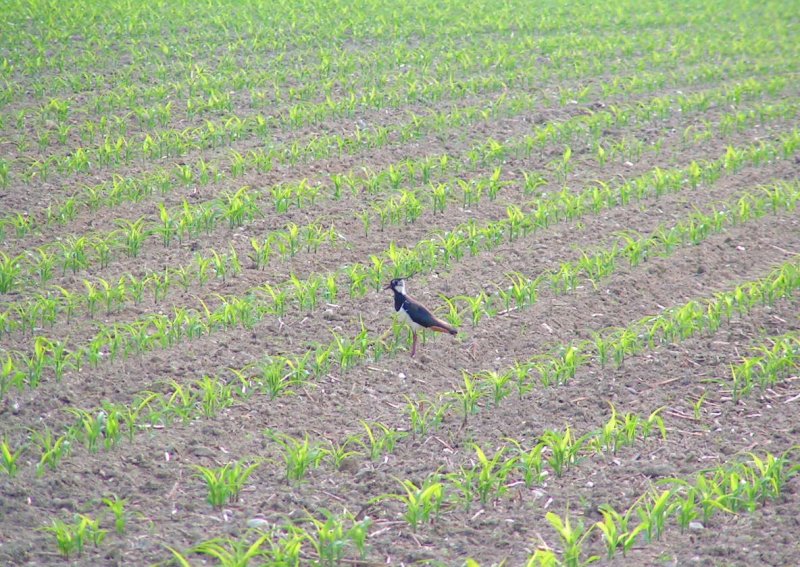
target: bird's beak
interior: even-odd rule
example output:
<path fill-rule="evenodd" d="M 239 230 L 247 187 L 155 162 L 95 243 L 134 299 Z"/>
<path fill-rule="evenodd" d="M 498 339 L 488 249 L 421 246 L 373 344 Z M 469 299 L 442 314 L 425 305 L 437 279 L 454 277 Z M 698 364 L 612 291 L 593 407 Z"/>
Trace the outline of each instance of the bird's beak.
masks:
<path fill-rule="evenodd" d="M 392 283 L 388 284 L 382 289 L 387 290 L 391 289 L 391 284 Z"/>

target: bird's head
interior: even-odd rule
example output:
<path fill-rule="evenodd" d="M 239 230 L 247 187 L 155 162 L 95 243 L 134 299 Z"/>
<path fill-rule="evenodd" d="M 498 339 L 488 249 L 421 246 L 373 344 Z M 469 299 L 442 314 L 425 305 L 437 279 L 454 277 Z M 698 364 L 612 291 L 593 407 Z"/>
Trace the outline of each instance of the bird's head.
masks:
<path fill-rule="evenodd" d="M 384 289 L 390 289 L 401 294 L 405 294 L 405 278 L 397 278 L 392 280 L 388 285 L 386 285 Z"/>

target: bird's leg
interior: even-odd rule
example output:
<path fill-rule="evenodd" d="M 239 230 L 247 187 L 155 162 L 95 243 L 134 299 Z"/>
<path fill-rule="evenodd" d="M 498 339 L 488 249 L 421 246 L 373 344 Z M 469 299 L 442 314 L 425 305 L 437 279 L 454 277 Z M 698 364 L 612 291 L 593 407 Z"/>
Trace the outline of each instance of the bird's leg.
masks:
<path fill-rule="evenodd" d="M 414 357 L 415 355 L 417 339 L 417 332 L 412 330 L 412 344 L 411 357 Z"/>

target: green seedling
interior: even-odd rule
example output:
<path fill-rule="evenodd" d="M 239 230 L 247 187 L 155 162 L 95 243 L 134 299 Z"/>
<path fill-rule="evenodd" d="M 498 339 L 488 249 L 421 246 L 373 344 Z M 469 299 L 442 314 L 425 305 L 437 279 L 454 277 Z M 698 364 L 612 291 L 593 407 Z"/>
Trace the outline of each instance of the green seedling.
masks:
<path fill-rule="evenodd" d="M 598 559 L 594 555 L 582 561 L 581 558 L 584 542 L 590 536 L 595 526 L 595 523 L 586 530 L 582 521 L 578 521 L 574 527 L 570 520 L 568 514 L 563 518 L 553 512 L 548 512 L 545 517 L 550 524 L 555 530 L 559 537 L 563 546 L 562 559 L 562 564 L 566 567 L 580 567 L 592 563 Z"/>
<path fill-rule="evenodd" d="M 13 477 L 16 475 L 18 468 L 17 462 L 19 458 L 25 451 L 25 445 L 15 451 L 9 446 L 6 439 L 3 439 L 2 443 L 0 443 L 0 466 L 2 469 L 8 476 Z"/>
<path fill-rule="evenodd" d="M 51 525 L 41 528 L 44 531 L 51 533 L 55 536 L 58 548 L 62 555 L 67 558 L 74 553 L 80 555 L 83 551 L 85 545 L 88 541 L 96 546 L 101 544 L 105 537 L 107 532 L 99 528 L 99 522 L 86 515 L 77 515 L 75 523 L 69 524 L 59 519 L 52 520 Z"/>
<path fill-rule="evenodd" d="M 463 422 L 466 423 L 469 416 L 477 412 L 478 408 L 478 403 L 485 393 L 481 388 L 482 384 L 480 381 L 473 379 L 476 377 L 465 371 L 462 371 L 464 384 L 462 388 L 450 394 L 461 407 L 463 415 Z"/>
<path fill-rule="evenodd" d="M 254 559 L 261 557 L 266 558 L 272 556 L 271 550 L 261 547 L 273 537 L 270 532 L 259 535 L 253 542 L 249 542 L 247 537 L 238 540 L 221 538 L 215 538 L 200 543 L 191 548 L 188 552 L 210 557 L 218 561 L 220 566 L 227 567 L 243 567 L 250 564 Z M 192 567 L 186 556 L 171 547 L 167 546 L 174 558 L 181 567 Z M 295 556 L 296 562 L 287 564 L 297 564 L 299 560 L 299 548 Z"/>
<path fill-rule="evenodd" d="M 563 433 L 558 431 L 548 430 L 541 435 L 541 440 L 547 450 L 547 462 L 553 470 L 557 477 L 561 477 L 568 466 L 576 463 L 580 453 L 587 439 L 588 434 L 574 440 L 570 427 L 567 427 Z"/>
<path fill-rule="evenodd" d="M 19 255 L 15 257 L 10 257 L 0 250 L 0 293 L 6 293 L 12 290 L 17 284 L 21 274 L 22 269 L 20 263 L 25 255 Z"/>
<path fill-rule="evenodd" d="M 406 510 L 403 517 L 415 533 L 418 526 L 433 519 L 437 516 L 444 497 L 444 485 L 440 482 L 438 474 L 433 474 L 426 478 L 422 484 L 418 486 L 409 480 L 396 479 L 405 490 L 405 494 L 388 494 L 377 497 L 372 501 L 397 500 L 404 504 Z"/>
<path fill-rule="evenodd" d="M 511 394 L 511 381 L 514 377 L 513 373 L 509 372 L 484 371 L 475 376 L 489 387 L 484 388 L 491 393 L 494 407 L 498 407 L 504 398 Z"/>
<path fill-rule="evenodd" d="M 42 431 L 31 430 L 31 442 L 41 455 L 36 468 L 36 472 L 37 476 L 42 476 L 47 468 L 54 472 L 61 460 L 70 451 L 70 437 L 66 434 L 56 438 L 48 427 Z"/>
<path fill-rule="evenodd" d="M 508 489 L 506 485 L 506 480 L 515 465 L 517 458 L 513 457 L 501 461 L 506 448 L 502 448 L 490 459 L 486 456 L 481 448 L 477 445 L 473 445 L 479 463 L 473 468 L 477 471 L 476 482 L 476 491 L 482 505 L 486 506 L 490 500 L 501 497 Z"/>
<path fill-rule="evenodd" d="M 268 430 L 265 434 L 278 444 L 282 450 L 280 455 L 285 467 L 287 480 L 292 481 L 302 480 L 312 468 L 317 468 L 325 457 L 329 455 L 329 451 L 323 447 L 321 443 L 310 441 L 307 433 L 302 440 L 285 434 Z"/>
<path fill-rule="evenodd" d="M 372 460 L 376 460 L 385 454 L 389 454 L 393 451 L 397 441 L 407 436 L 407 433 L 393 429 L 379 422 L 374 422 L 371 424 L 363 420 L 359 420 L 366 432 L 366 442 L 362 439 L 357 440 L 367 451 Z"/>
<path fill-rule="evenodd" d="M 117 495 L 113 494 L 110 497 L 102 498 L 102 502 L 106 505 L 113 515 L 114 521 L 115 532 L 121 535 L 125 533 L 127 521 L 127 513 L 124 507 L 128 504 L 128 499 L 120 499 Z"/>
<path fill-rule="evenodd" d="M 195 476 L 204 479 L 208 491 L 207 500 L 214 508 L 220 508 L 229 502 L 238 501 L 239 495 L 249 477 L 260 464 L 256 462 L 246 466 L 239 462 L 232 462 L 216 468 L 208 468 L 198 465 L 193 465 L 196 471 Z"/>
<path fill-rule="evenodd" d="M 436 401 L 432 401 L 426 398 L 422 398 L 412 399 L 404 395 L 406 401 L 405 410 L 409 418 L 411 432 L 416 435 L 424 435 L 429 431 L 438 428 L 442 422 L 445 414 L 450 407 L 450 403 L 440 399 Z"/>
<path fill-rule="evenodd" d="M 144 242 L 149 235 L 151 231 L 145 227 L 145 218 L 143 217 L 134 221 L 130 221 L 126 219 L 117 219 L 116 223 L 120 228 L 122 245 L 128 256 L 133 258 L 138 257 Z"/>
<path fill-rule="evenodd" d="M 348 448 L 351 444 L 359 442 L 357 438 L 349 437 L 342 443 L 338 443 L 334 441 L 329 441 L 329 446 L 326 452 L 326 454 L 335 469 L 339 470 L 346 459 L 363 454 L 359 451 L 349 450 Z"/>
<path fill-rule="evenodd" d="M 349 548 L 354 548 L 360 560 L 366 555 L 366 540 L 371 522 L 368 518 L 358 521 L 348 515 L 337 516 L 328 511 L 323 509 L 321 519 L 309 514 L 307 519 L 313 525 L 313 530 L 304 530 L 305 539 L 311 544 L 319 564 L 332 566 L 342 564 Z"/>
<path fill-rule="evenodd" d="M 635 508 L 631 506 L 625 514 L 618 513 L 611 505 L 605 504 L 600 506 L 599 510 L 603 516 L 603 520 L 596 523 L 594 528 L 601 532 L 606 546 L 607 558 L 611 561 L 615 556 L 620 547 L 624 556 L 629 551 L 635 542 L 638 535 L 647 526 L 643 523 L 639 523 L 634 528 L 630 526 L 631 515 Z"/>
<path fill-rule="evenodd" d="M 522 473 L 522 477 L 526 487 L 530 488 L 541 483 L 545 478 L 546 474 L 543 470 L 543 458 L 542 453 L 545 446 L 543 443 L 538 443 L 529 450 L 524 449 L 520 441 L 510 438 L 505 439 L 513 446 L 514 455 L 514 468 Z"/>
<path fill-rule="evenodd" d="M 672 515 L 678 505 L 673 498 L 671 489 L 664 491 L 655 491 L 642 501 L 637 508 L 637 513 L 640 519 L 641 525 L 644 526 L 642 530 L 647 541 L 650 542 L 660 538 L 665 527 L 666 520 Z"/>
<path fill-rule="evenodd" d="M 230 406 L 234 401 L 233 397 L 232 386 L 206 375 L 200 379 L 195 381 L 193 385 L 199 393 L 199 400 L 203 415 L 208 418 L 215 416 L 220 410 Z"/>

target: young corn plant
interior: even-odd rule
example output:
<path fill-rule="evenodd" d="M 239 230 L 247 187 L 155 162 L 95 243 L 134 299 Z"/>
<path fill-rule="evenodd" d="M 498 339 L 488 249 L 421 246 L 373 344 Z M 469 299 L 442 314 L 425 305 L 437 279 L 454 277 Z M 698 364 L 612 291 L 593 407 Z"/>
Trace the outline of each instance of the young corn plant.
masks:
<path fill-rule="evenodd" d="M 657 429 L 662 440 L 666 440 L 667 434 L 663 419 L 660 414 L 666 408 L 663 406 L 653 411 L 647 418 L 646 420 L 639 420 L 639 429 L 642 439 L 646 441 L 652 433 L 653 429 Z"/>
<path fill-rule="evenodd" d="M 741 464 L 735 472 L 740 472 L 744 478 L 748 478 L 756 489 L 748 495 L 747 504 L 749 508 L 754 507 L 753 500 L 763 503 L 768 499 L 777 499 L 784 492 L 787 483 L 795 476 L 800 475 L 800 465 L 792 463 L 789 459 L 789 454 L 798 448 L 794 447 L 777 457 L 768 453 L 762 458 L 753 453 L 748 453 L 750 461 Z"/>
<path fill-rule="evenodd" d="M 655 490 L 640 502 L 636 510 L 640 520 L 640 525 L 645 526 L 640 532 L 644 534 L 646 541 L 650 542 L 660 538 L 665 528 L 666 521 L 671 517 L 677 506 L 671 490 L 659 491 Z"/>
<path fill-rule="evenodd" d="M 57 437 L 53 435 L 53 431 L 46 427 L 43 431 L 31 430 L 31 443 L 40 455 L 39 461 L 36 467 L 36 476 L 41 477 L 47 469 L 55 471 L 62 458 L 68 454 L 70 450 L 72 436 L 68 434 L 64 434 Z"/>
<path fill-rule="evenodd" d="M 67 412 L 75 416 L 78 420 L 74 427 L 75 438 L 84 442 L 90 452 L 95 452 L 99 449 L 98 442 L 104 434 L 106 421 L 106 413 L 102 410 L 97 412 L 96 414 L 89 410 L 85 410 L 77 408 L 68 408 Z"/>
<path fill-rule="evenodd" d="M 71 235 L 63 242 L 59 243 L 60 255 L 60 264 L 62 268 L 62 275 L 65 274 L 67 269 L 71 270 L 75 273 L 88 267 L 90 263 L 89 250 L 91 243 L 89 239 L 85 236 L 76 237 Z"/>
<path fill-rule="evenodd" d="M 580 520 L 574 525 L 570 522 L 569 513 L 563 518 L 553 512 L 547 512 L 546 519 L 554 529 L 560 538 L 563 548 L 561 563 L 566 567 L 579 567 L 590 564 L 598 559 L 596 556 L 591 556 L 584 560 L 580 560 L 583 553 L 583 545 L 585 541 L 591 534 L 595 526 L 593 525 L 586 529 Z"/>
<path fill-rule="evenodd" d="M 367 354 L 363 347 L 366 336 L 366 329 L 362 329 L 362 331 L 352 340 L 332 332 L 335 341 L 336 349 L 333 353 L 334 358 L 343 372 L 345 372 L 355 365 L 358 361 Z"/>
<path fill-rule="evenodd" d="M 234 192 L 227 192 L 223 193 L 220 203 L 222 210 L 222 218 L 228 221 L 230 228 L 241 226 L 246 222 L 253 220 L 261 211 L 256 202 L 259 196 L 258 192 L 252 192 L 250 186 L 245 186 Z"/>
<path fill-rule="evenodd" d="M 253 236 L 250 240 L 252 250 L 248 256 L 252 262 L 255 269 L 263 270 L 269 264 L 272 253 L 272 248 L 271 239 L 268 238 L 261 241 Z"/>
<path fill-rule="evenodd" d="M 77 516 L 74 522 L 70 524 L 57 518 L 52 520 L 50 525 L 40 529 L 52 534 L 55 538 L 60 553 L 66 558 L 75 553 L 81 555 L 86 543 L 92 543 L 96 546 L 100 545 L 105 538 L 107 531 L 99 528 L 99 521 L 82 514 Z"/>
<path fill-rule="evenodd" d="M 577 462 L 581 451 L 588 438 L 589 434 L 583 436 L 574 440 L 570 427 L 569 426 L 562 432 L 547 430 L 541 436 L 541 440 L 547 450 L 547 454 L 546 458 L 548 463 L 553 470 L 557 477 L 561 477 L 567 468 Z"/>
<path fill-rule="evenodd" d="M 339 470 L 344 462 L 348 459 L 363 454 L 359 451 L 349 450 L 348 447 L 353 443 L 357 443 L 357 438 L 350 437 L 341 443 L 333 441 L 329 441 L 329 447 L 326 449 L 328 458 L 334 469 Z"/>
<path fill-rule="evenodd" d="M 287 371 L 287 367 L 286 360 L 282 358 L 267 358 L 256 363 L 254 367 L 256 373 L 253 377 L 253 382 L 272 400 L 280 396 L 294 394 L 292 387 L 302 384 L 292 373 Z"/>
<path fill-rule="evenodd" d="M 117 219 L 116 223 L 120 228 L 121 243 L 127 255 L 132 258 L 138 257 L 144 242 L 150 234 L 150 230 L 145 227 L 146 218 L 142 217 L 133 222 L 126 219 Z"/>
<path fill-rule="evenodd" d="M 404 504 L 405 510 L 403 517 L 415 533 L 420 525 L 436 519 L 444 497 L 444 487 L 437 473 L 429 476 L 418 486 L 408 479 L 402 480 L 396 479 L 405 491 L 405 494 L 388 494 L 379 496 L 372 501 L 396 500 Z"/>
<path fill-rule="evenodd" d="M 471 323 L 474 329 L 479 324 L 484 315 L 488 315 L 486 309 L 484 306 L 490 303 L 490 298 L 482 291 L 476 296 L 460 295 L 453 298 L 467 304 L 468 311 Z"/>
<path fill-rule="evenodd" d="M 207 500 L 214 508 L 220 508 L 229 502 L 238 501 L 239 495 L 249 477 L 261 463 L 257 462 L 247 465 L 237 461 L 215 468 L 208 468 L 198 465 L 193 465 L 196 471 L 195 475 L 205 481 L 207 490 Z"/>
<path fill-rule="evenodd" d="M 630 521 L 635 508 L 631 507 L 623 514 L 617 511 L 610 504 L 602 504 L 599 509 L 604 519 L 596 523 L 594 527 L 601 532 L 606 548 L 607 558 L 612 561 L 620 549 L 624 557 L 634 544 L 639 533 L 646 528 L 646 524 L 641 522 L 632 528 Z"/>
<path fill-rule="evenodd" d="M 322 510 L 322 517 L 318 518 L 310 514 L 307 519 L 312 525 L 313 530 L 303 530 L 304 539 L 312 546 L 314 555 L 320 565 L 326 565 L 333 566 L 342 564 L 351 549 L 356 552 L 358 560 L 362 560 L 366 554 L 366 541 L 371 523 L 370 519 L 357 520 L 348 514 L 336 515 L 326 510 Z"/>
<path fill-rule="evenodd" d="M 366 435 L 366 440 L 359 438 L 358 443 L 365 449 L 372 460 L 377 460 L 385 454 L 389 454 L 393 451 L 397 441 L 407 436 L 407 433 L 393 429 L 379 422 L 374 422 L 371 424 L 363 420 L 360 420 Z"/>
<path fill-rule="evenodd" d="M 273 286 L 268 283 L 263 283 L 257 290 L 266 294 L 267 298 L 272 302 L 268 310 L 278 317 L 282 317 L 285 313 L 287 300 L 288 300 L 288 291 L 277 286 Z"/>
<path fill-rule="evenodd" d="M 451 488 L 457 491 L 451 498 L 462 504 L 465 512 L 469 512 L 472 504 L 475 499 L 477 490 L 477 480 L 479 473 L 477 466 L 468 466 L 460 465 L 458 471 L 452 472 L 445 475 L 447 483 L 448 490 Z"/>
<path fill-rule="evenodd" d="M 9 477 L 13 477 L 17 474 L 19 457 L 24 453 L 26 448 L 23 446 L 16 450 L 11 449 L 6 439 L 3 439 L 2 443 L 0 443 L 0 467 Z"/>
<path fill-rule="evenodd" d="M 571 162 L 572 156 L 572 150 L 568 145 L 564 151 L 560 160 L 554 160 L 551 165 L 556 177 L 556 179 L 560 185 L 564 185 L 570 172 L 573 170 L 573 166 Z"/>
<path fill-rule="evenodd" d="M 449 185 L 442 183 L 435 184 L 430 183 L 432 202 L 432 211 L 435 216 L 438 213 L 444 214 L 444 211 L 447 206 L 447 202 L 449 197 L 450 189 Z"/>
<path fill-rule="evenodd" d="M 170 216 L 170 214 L 163 203 L 158 203 L 160 225 L 153 231 L 161 236 L 163 245 L 165 247 L 169 247 L 173 239 L 176 235 L 178 231 L 176 222 L 174 217 Z"/>
<path fill-rule="evenodd" d="M 0 250 L 0 293 L 6 293 L 12 290 L 18 284 L 22 269 L 20 263 L 24 256 L 22 254 L 15 257 L 10 257 Z"/>
<path fill-rule="evenodd" d="M 524 449 L 521 442 L 515 439 L 509 438 L 504 439 L 512 445 L 514 454 L 514 468 L 522 474 L 522 478 L 527 488 L 541 484 L 548 474 L 543 469 L 543 451 L 545 446 L 542 442 L 535 445 L 530 449 Z"/>
<path fill-rule="evenodd" d="M 259 535 L 252 543 L 249 537 L 245 536 L 239 540 L 220 538 L 215 538 L 199 543 L 188 550 L 187 554 L 195 554 L 207 556 L 217 560 L 219 565 L 226 567 L 233 567 L 246 566 L 253 560 L 259 558 L 275 558 L 271 550 L 263 547 L 274 535 L 269 532 Z M 167 546 L 175 561 L 182 567 L 192 567 L 189 559 L 183 554 L 171 547 Z M 299 564 L 300 538 L 296 538 L 296 553 L 291 555 L 296 561 L 285 564 Z M 286 554 L 279 559 L 289 559 Z"/>
<path fill-rule="evenodd" d="M 510 395 L 512 386 L 511 382 L 514 377 L 512 373 L 508 372 L 484 371 L 475 376 L 485 384 L 485 389 L 491 396 L 494 407 L 498 407 L 503 400 Z"/>
<path fill-rule="evenodd" d="M 117 495 L 113 494 L 111 496 L 102 498 L 102 502 L 107 506 L 108 510 L 112 513 L 114 520 L 114 528 L 116 533 L 121 535 L 124 534 L 126 529 L 128 516 L 125 506 L 126 506 L 129 500 L 119 498 Z"/>
<path fill-rule="evenodd" d="M 323 290 L 323 296 L 325 300 L 328 304 L 334 305 L 336 303 L 338 295 L 338 286 L 337 279 L 335 274 L 328 274 L 325 279 L 325 282 Z"/>
<path fill-rule="evenodd" d="M 200 379 L 195 381 L 193 385 L 198 392 L 198 398 L 203 415 L 208 418 L 215 416 L 221 410 L 232 405 L 234 401 L 233 386 L 215 378 L 206 375 Z"/>
<path fill-rule="evenodd" d="M 514 468 L 517 458 L 513 457 L 501 460 L 505 451 L 505 447 L 501 448 L 490 460 L 478 445 L 473 446 L 479 463 L 473 468 L 477 472 L 475 489 L 482 505 L 485 506 L 492 500 L 502 497 L 508 490 L 506 482 L 508 476 Z"/>
<path fill-rule="evenodd" d="M 456 298 L 449 298 L 443 294 L 439 294 L 439 297 L 446 303 L 448 311 L 444 318 L 455 327 L 460 327 L 462 322 L 462 317 L 457 304 Z"/>
<path fill-rule="evenodd" d="M 311 441 L 307 433 L 302 440 L 279 432 L 267 431 L 266 434 L 281 447 L 280 457 L 285 467 L 287 481 L 301 481 L 311 469 L 317 468 L 330 452 L 320 443 Z"/>
<path fill-rule="evenodd" d="M 408 396 L 404 396 L 406 401 L 405 412 L 409 417 L 411 433 L 415 435 L 425 435 L 428 431 L 433 430 L 438 428 L 442 422 L 446 413 L 450 407 L 450 403 L 441 399 L 433 401 L 423 397 L 423 398 L 412 399 Z"/>
<path fill-rule="evenodd" d="M 676 496 L 677 504 L 675 510 L 676 520 L 682 534 L 689 528 L 691 523 L 699 517 L 698 504 L 696 500 L 696 493 L 690 490 L 688 493 L 682 496 Z M 643 530 L 645 525 L 641 524 Z"/>
<path fill-rule="evenodd" d="M 755 351 L 764 354 L 748 357 L 743 357 L 742 362 L 731 366 L 733 397 L 737 400 L 749 394 L 757 384 L 763 390 L 775 384 L 779 379 L 789 376 L 797 366 L 800 359 L 800 337 L 795 332 L 771 338 L 772 346 L 758 346 Z"/>
<path fill-rule="evenodd" d="M 593 444 L 598 452 L 605 452 L 616 453 L 620 443 L 619 433 L 620 425 L 616 410 L 613 404 L 609 403 L 611 410 L 611 415 L 608 420 L 599 431 L 597 436 L 591 440 Z"/>
<path fill-rule="evenodd" d="M 465 371 L 462 371 L 464 384 L 462 388 L 450 394 L 456 401 L 457 404 L 461 407 L 463 415 L 463 422 L 466 423 L 469 416 L 477 412 L 479 408 L 478 403 L 485 393 L 481 387 L 483 383 L 474 379 L 475 376 Z"/>

